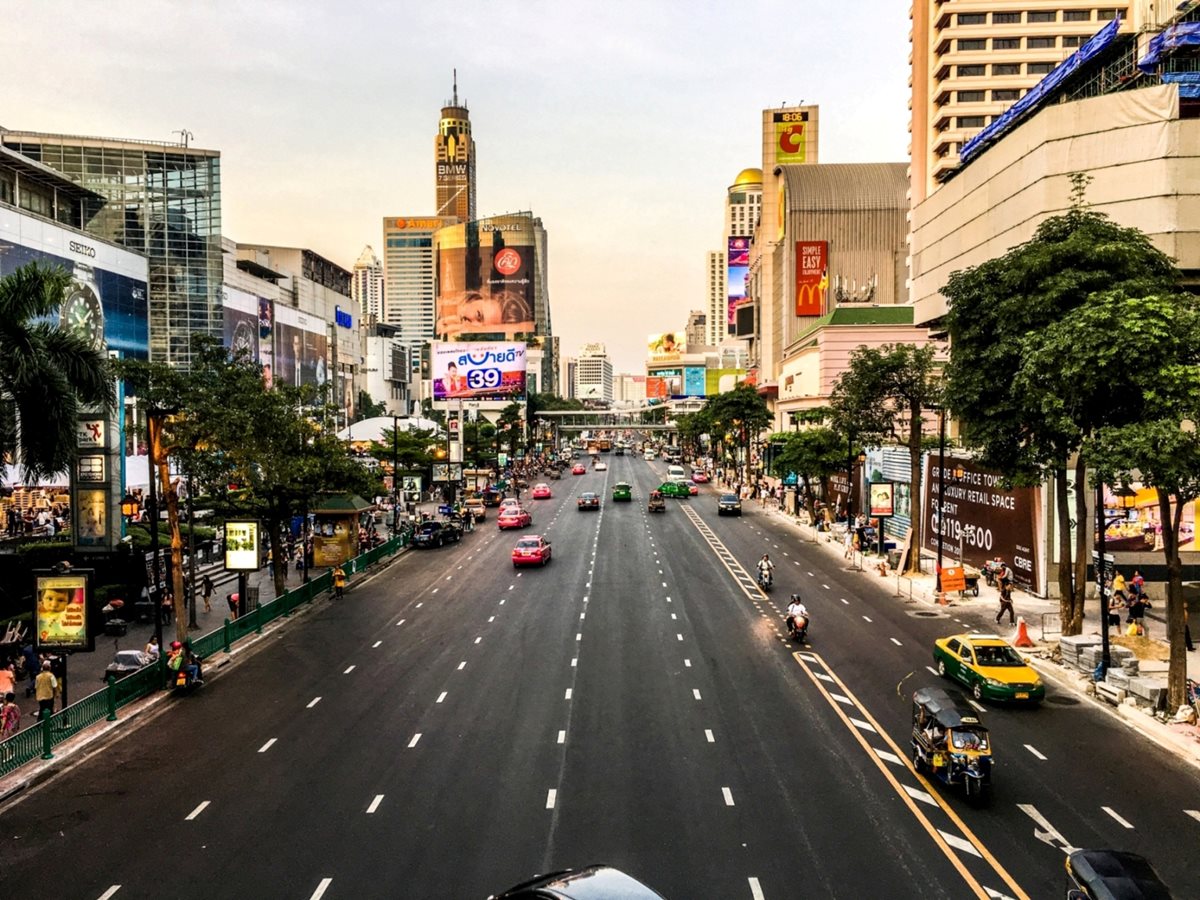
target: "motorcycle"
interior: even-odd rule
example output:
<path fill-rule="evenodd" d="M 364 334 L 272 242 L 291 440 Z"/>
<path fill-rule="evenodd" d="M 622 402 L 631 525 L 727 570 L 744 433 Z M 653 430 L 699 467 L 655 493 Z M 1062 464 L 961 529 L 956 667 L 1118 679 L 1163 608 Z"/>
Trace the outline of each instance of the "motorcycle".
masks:
<path fill-rule="evenodd" d="M 202 661 L 200 657 L 189 652 L 183 665 L 177 670 L 172 670 L 171 677 L 171 684 L 173 692 L 182 694 L 189 693 L 204 684 L 202 669 Z M 194 674 L 187 670 L 192 666 L 196 667 Z"/>
<path fill-rule="evenodd" d="M 807 637 L 810 621 L 808 616 L 789 616 L 787 618 L 787 626 L 789 637 L 796 641 L 803 642 Z"/>
<path fill-rule="evenodd" d="M 765 570 L 759 569 L 757 581 L 758 586 L 764 590 L 769 590 L 773 584 L 773 575 L 770 569 L 763 571 Z"/>

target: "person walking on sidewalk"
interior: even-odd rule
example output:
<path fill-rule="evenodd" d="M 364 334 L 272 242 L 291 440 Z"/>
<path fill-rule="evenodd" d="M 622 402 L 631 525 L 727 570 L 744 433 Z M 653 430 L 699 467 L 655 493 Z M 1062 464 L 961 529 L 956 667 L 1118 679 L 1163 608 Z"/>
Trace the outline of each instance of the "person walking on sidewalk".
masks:
<path fill-rule="evenodd" d="M 1015 626 L 1015 615 L 1012 598 L 1012 575 L 1006 563 L 1001 562 L 1000 567 L 997 572 L 996 577 L 999 588 L 999 598 L 1000 606 L 995 622 L 1000 625 L 1003 615 L 1007 612 L 1010 619 L 1010 625 Z"/>
<path fill-rule="evenodd" d="M 201 584 L 202 597 L 206 613 L 211 613 L 211 599 L 214 588 L 214 584 L 209 574 L 205 574 Z"/>
<path fill-rule="evenodd" d="M 161 613 L 160 620 L 162 624 L 167 625 L 171 624 L 174 611 L 174 598 L 170 591 L 165 591 L 161 603 Z"/>
<path fill-rule="evenodd" d="M 0 697 L 15 691 L 15 684 L 16 676 L 14 668 L 11 663 L 0 665 Z"/>
<path fill-rule="evenodd" d="M 3 702 L 0 706 L 0 742 L 16 733 L 20 729 L 21 710 L 16 701 L 15 693 L 10 691 L 5 694 Z"/>
<path fill-rule="evenodd" d="M 41 670 L 35 680 L 35 695 L 39 705 L 38 714 L 39 721 L 53 714 L 55 701 L 62 691 L 58 680 L 51 670 L 51 662 L 47 660 L 41 664 Z"/>
<path fill-rule="evenodd" d="M 336 598 L 341 599 L 343 595 L 343 592 L 346 580 L 346 576 L 344 571 L 340 565 L 333 570 L 332 579 Z"/>

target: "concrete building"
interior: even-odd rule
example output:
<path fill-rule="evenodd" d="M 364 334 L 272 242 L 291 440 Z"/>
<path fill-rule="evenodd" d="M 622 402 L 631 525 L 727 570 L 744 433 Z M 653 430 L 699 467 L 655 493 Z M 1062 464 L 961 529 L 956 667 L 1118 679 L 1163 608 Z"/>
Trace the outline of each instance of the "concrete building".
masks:
<path fill-rule="evenodd" d="M 383 220 L 384 257 L 383 262 L 383 312 L 378 319 L 382 322 L 399 328 L 398 339 L 407 347 L 409 357 L 414 365 L 419 364 L 422 346 L 435 338 L 436 292 L 433 235 L 438 229 L 454 223 L 454 217 L 418 216 L 388 217 Z"/>
<path fill-rule="evenodd" d="M 353 279 L 351 285 L 351 294 L 365 317 L 373 317 L 377 320 L 382 319 L 384 312 L 384 279 L 382 263 L 375 254 L 371 245 L 366 245 L 355 263 L 353 270 Z"/>
<path fill-rule="evenodd" d="M 727 293 L 726 266 L 726 251 L 706 251 L 706 307 L 708 311 L 705 343 L 711 346 L 715 345 L 728 334 L 726 323 Z"/>
<path fill-rule="evenodd" d="M 613 401 L 613 368 L 604 343 L 589 343 L 582 346 L 578 355 L 575 372 L 574 399 L 597 402 L 608 405 Z"/>
<path fill-rule="evenodd" d="M 1120 16 L 1122 32 L 1132 33 L 1155 20 L 1151 0 L 1117 0 L 1107 5 L 1088 0 L 914 0 L 911 6 L 911 132 L 912 200 L 915 205 L 931 194 L 958 163 L 958 153 L 963 144 L 1000 115 L 1107 23 Z M 1160 4 L 1174 13 L 1176 3 Z"/>
<path fill-rule="evenodd" d="M 705 312 L 701 310 L 694 310 L 689 312 L 687 323 L 685 328 L 686 346 L 693 351 L 699 351 L 711 346 L 708 342 L 708 318 Z"/>
<path fill-rule="evenodd" d="M 576 374 L 578 367 L 576 358 L 571 356 L 562 356 L 559 361 L 559 384 L 561 388 L 561 396 L 565 399 L 575 399 Z"/>
<path fill-rule="evenodd" d="M 436 215 L 453 217 L 460 222 L 474 221 L 476 217 L 476 155 L 468 109 L 465 103 L 459 103 L 455 76 L 452 99 L 442 108 L 435 144 Z"/>
<path fill-rule="evenodd" d="M 364 330 L 365 356 L 363 374 L 363 387 L 372 400 L 386 404 L 387 415 L 406 416 L 419 414 L 419 409 L 415 407 L 412 389 L 413 374 L 407 348 L 400 339 L 398 327 L 369 320 Z"/>
<path fill-rule="evenodd" d="M 646 390 L 646 375 L 622 374 L 615 375 L 613 385 L 614 403 L 619 406 L 639 406 L 644 405 L 647 397 Z"/>
<path fill-rule="evenodd" d="M 756 232 L 761 216 L 763 172 L 758 168 L 748 168 L 741 171 L 726 192 L 721 252 L 707 254 L 708 291 L 707 314 L 707 332 L 704 340 L 697 343 L 715 347 L 735 332 L 733 310 L 746 296 L 744 287 L 751 241 Z"/>
<path fill-rule="evenodd" d="M 88 233 L 145 256 L 148 261 L 149 341 L 151 359 L 187 367 L 191 358 L 190 336 L 195 332 L 219 336 L 222 326 L 221 286 L 222 282 L 220 152 L 164 142 L 15 131 L 0 128 L 0 145 L 54 170 L 89 191 L 81 223 Z"/>

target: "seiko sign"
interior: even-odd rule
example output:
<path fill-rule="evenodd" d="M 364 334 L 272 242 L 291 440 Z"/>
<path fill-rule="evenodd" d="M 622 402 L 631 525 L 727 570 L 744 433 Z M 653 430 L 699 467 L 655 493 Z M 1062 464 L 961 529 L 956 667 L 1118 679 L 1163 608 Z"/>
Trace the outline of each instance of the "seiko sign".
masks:
<path fill-rule="evenodd" d="M 485 223 L 480 226 L 480 231 L 485 232 L 516 232 L 524 230 L 524 226 L 518 223 L 503 223 L 499 224 Z"/>
<path fill-rule="evenodd" d="M 94 258 L 96 257 L 96 251 L 94 247 L 73 240 L 68 243 L 68 247 L 70 251 L 79 255 Z"/>

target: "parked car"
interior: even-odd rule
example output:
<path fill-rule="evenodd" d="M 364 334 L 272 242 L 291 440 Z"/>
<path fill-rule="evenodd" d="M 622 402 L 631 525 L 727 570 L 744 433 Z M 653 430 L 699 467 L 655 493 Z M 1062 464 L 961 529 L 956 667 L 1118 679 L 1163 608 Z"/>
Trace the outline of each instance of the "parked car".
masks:
<path fill-rule="evenodd" d="M 545 566 L 551 559 L 552 550 L 550 542 L 540 535 L 531 535 L 520 538 L 514 548 L 511 556 L 513 567 L 517 568 L 523 565 L 536 565 Z"/>
<path fill-rule="evenodd" d="M 721 495 L 718 501 L 718 515 L 731 515 L 742 516 L 742 510 L 740 498 L 735 493 L 726 493 Z"/>
<path fill-rule="evenodd" d="M 456 542 L 462 539 L 462 532 L 451 523 L 438 521 L 428 521 L 418 525 L 413 538 L 413 546 L 418 547 L 440 547 L 449 542 Z"/>
<path fill-rule="evenodd" d="M 599 510 L 601 505 L 599 495 L 594 492 L 583 492 L 579 497 L 577 501 L 577 507 L 579 511 L 594 510 Z"/>
<path fill-rule="evenodd" d="M 138 650 L 121 650 L 116 652 L 112 661 L 106 668 L 102 680 L 106 681 L 110 674 L 119 679 L 148 665 L 154 660 L 151 656 Z"/>

